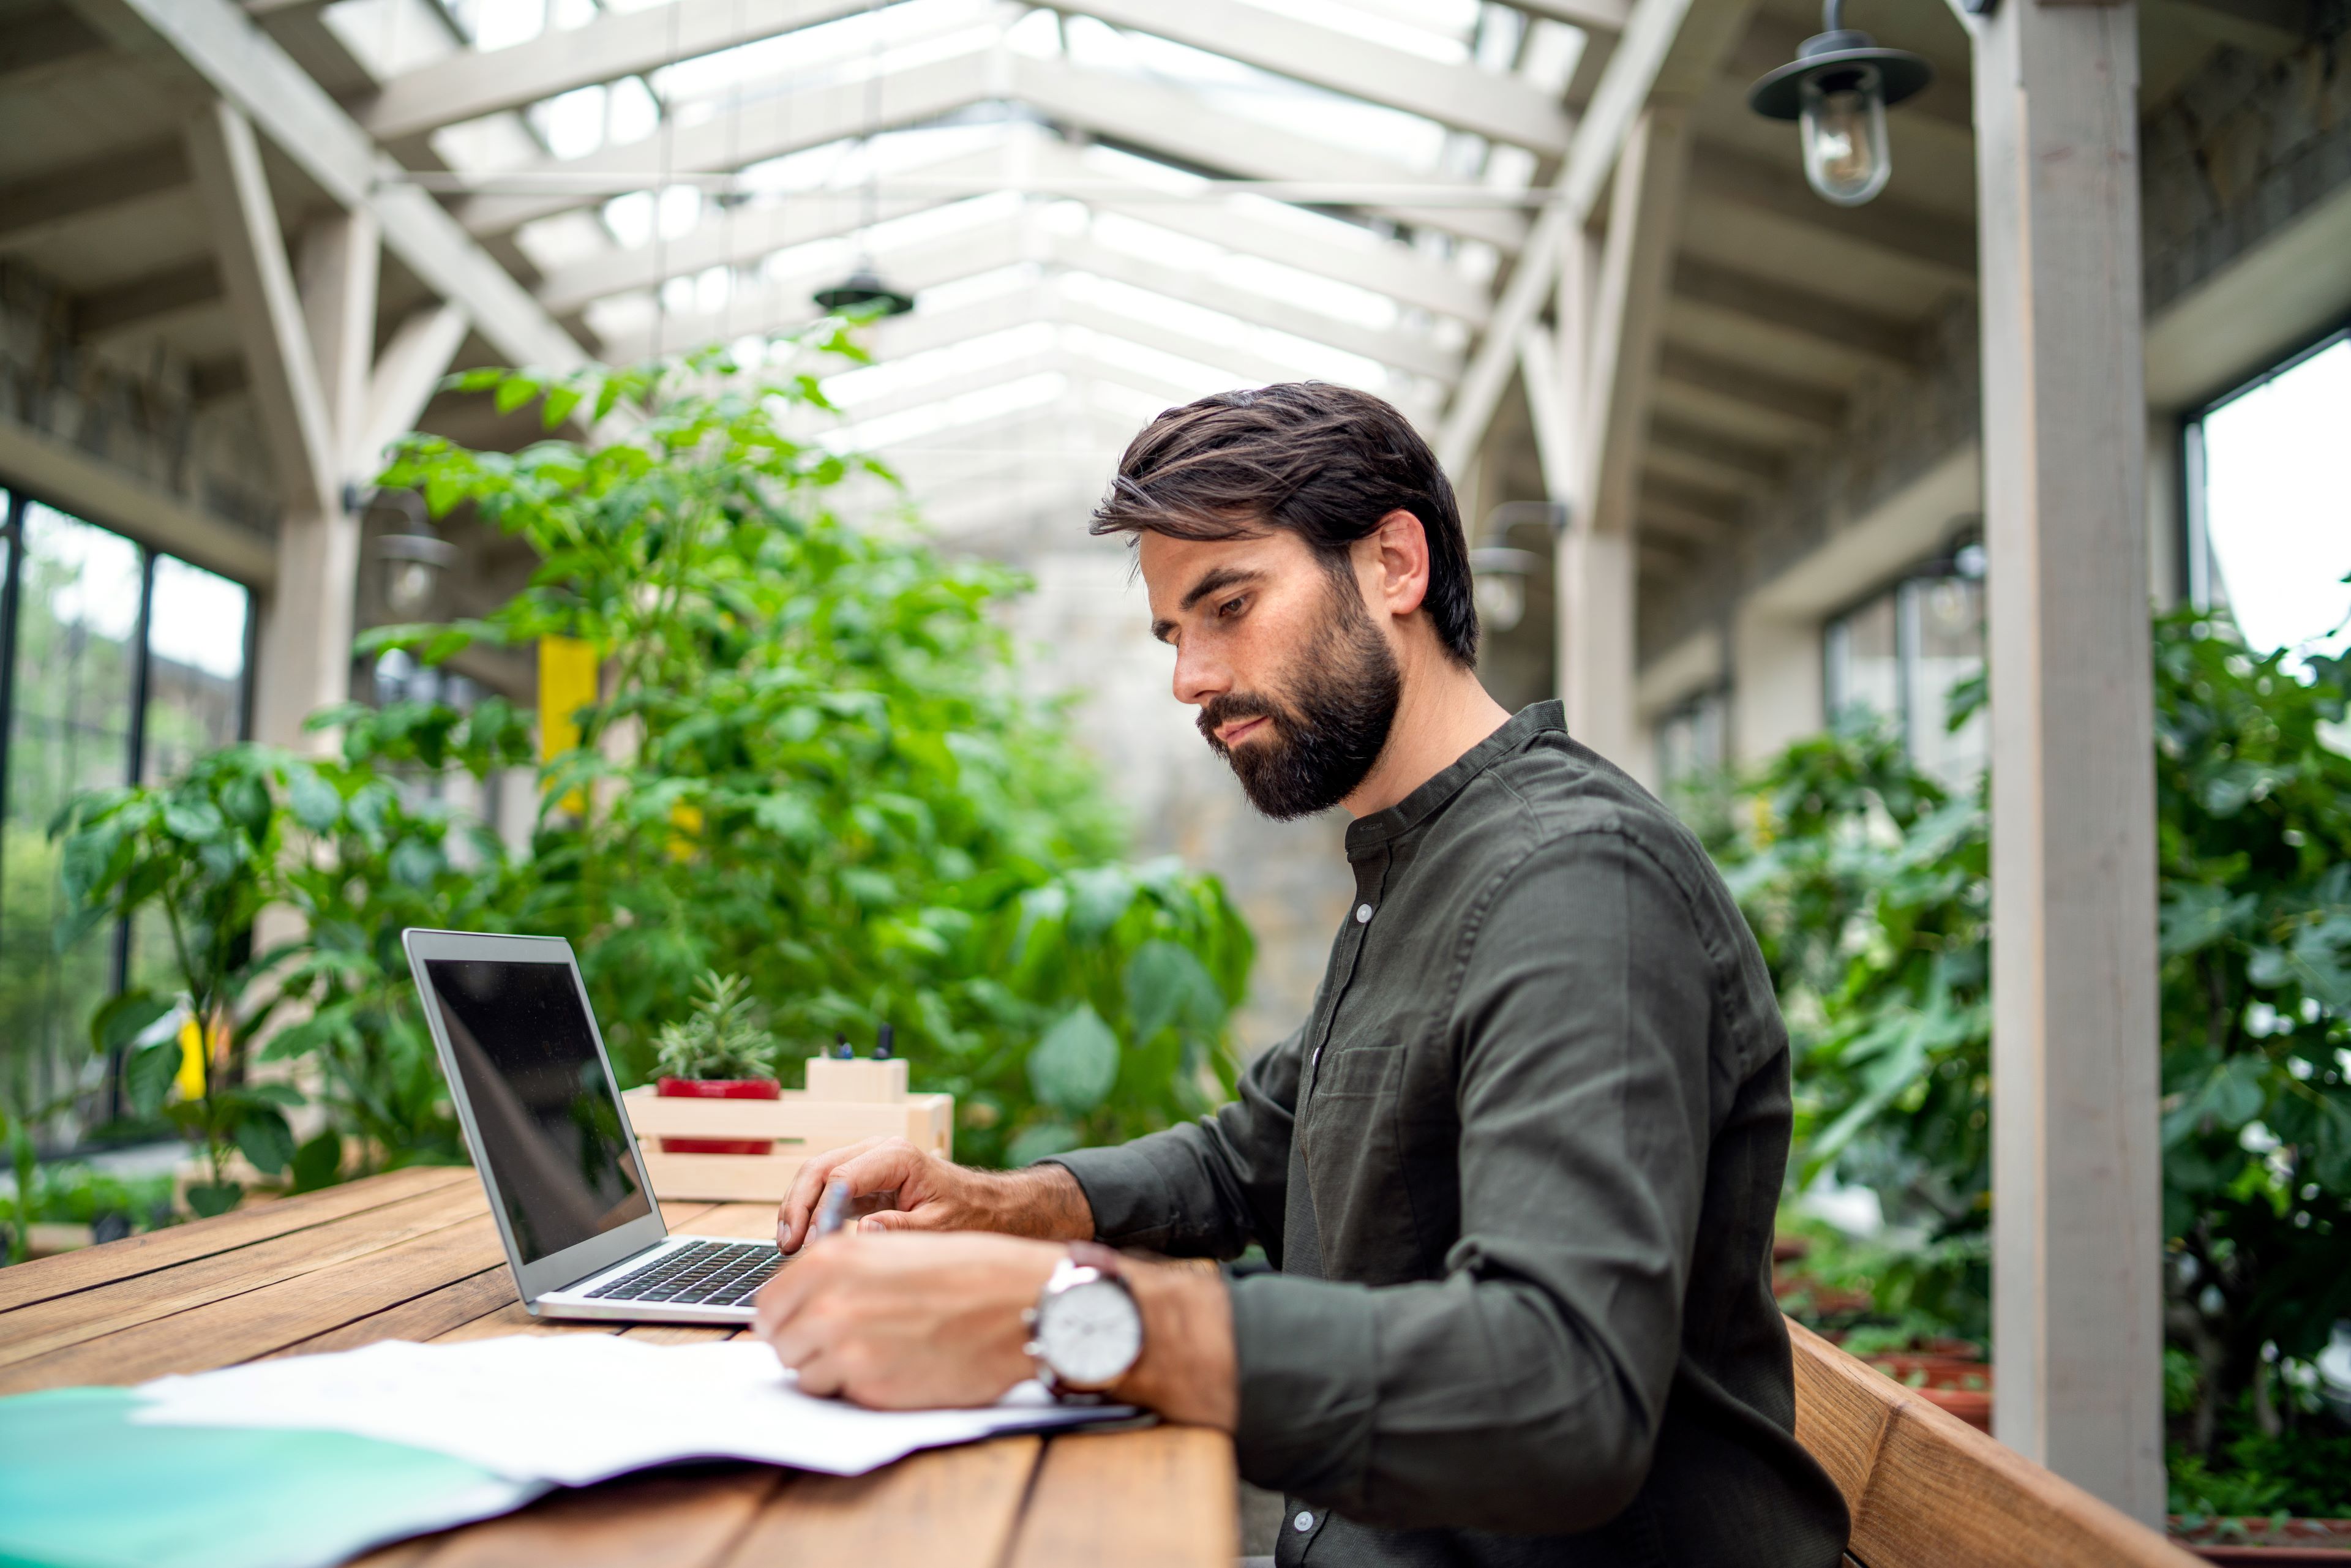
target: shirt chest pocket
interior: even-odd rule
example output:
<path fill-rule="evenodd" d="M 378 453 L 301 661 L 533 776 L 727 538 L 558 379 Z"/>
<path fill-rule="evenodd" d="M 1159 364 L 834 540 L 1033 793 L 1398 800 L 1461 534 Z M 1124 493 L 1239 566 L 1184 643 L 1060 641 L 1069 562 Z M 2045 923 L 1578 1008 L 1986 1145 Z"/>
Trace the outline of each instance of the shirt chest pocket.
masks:
<path fill-rule="evenodd" d="M 1303 1145 L 1325 1277 L 1372 1284 L 1395 1283 L 1426 1277 L 1402 1138 L 1401 1109 L 1407 1052 L 1402 1046 L 1357 1046 L 1327 1051 L 1313 1072 L 1303 1124 Z"/>

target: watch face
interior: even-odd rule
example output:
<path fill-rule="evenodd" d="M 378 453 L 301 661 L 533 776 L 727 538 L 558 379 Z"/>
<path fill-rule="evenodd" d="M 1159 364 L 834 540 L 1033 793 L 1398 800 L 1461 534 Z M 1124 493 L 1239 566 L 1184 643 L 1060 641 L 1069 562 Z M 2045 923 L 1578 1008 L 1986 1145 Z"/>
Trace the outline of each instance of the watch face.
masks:
<path fill-rule="evenodd" d="M 1061 1382 L 1081 1388 L 1100 1388 L 1118 1380 L 1139 1357 L 1142 1341 L 1141 1316 L 1132 1298 L 1122 1286 L 1108 1281 L 1093 1281 L 1054 1294 L 1040 1307 L 1036 1334 L 1042 1356 Z"/>

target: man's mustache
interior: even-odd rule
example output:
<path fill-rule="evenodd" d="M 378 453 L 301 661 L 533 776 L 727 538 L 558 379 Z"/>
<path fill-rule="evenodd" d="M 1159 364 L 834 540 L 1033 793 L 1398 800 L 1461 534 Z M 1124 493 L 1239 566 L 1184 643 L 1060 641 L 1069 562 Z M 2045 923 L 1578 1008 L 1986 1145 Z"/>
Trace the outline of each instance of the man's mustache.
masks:
<path fill-rule="evenodd" d="M 1211 747 L 1221 754 L 1228 749 L 1216 733 L 1227 725 L 1246 719 L 1262 717 L 1271 720 L 1278 727 L 1282 722 L 1281 713 L 1270 700 L 1252 694 L 1227 693 L 1213 699 L 1203 706 L 1196 721 L 1204 737 Z"/>

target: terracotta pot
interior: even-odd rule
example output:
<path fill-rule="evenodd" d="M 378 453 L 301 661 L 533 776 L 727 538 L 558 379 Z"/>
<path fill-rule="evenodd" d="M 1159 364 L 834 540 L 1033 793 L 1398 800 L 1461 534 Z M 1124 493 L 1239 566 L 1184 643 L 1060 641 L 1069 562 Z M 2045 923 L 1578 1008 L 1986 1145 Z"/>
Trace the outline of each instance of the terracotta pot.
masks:
<path fill-rule="evenodd" d="M 2172 1514 L 2168 1521 L 2173 1542 L 2207 1563 L 2252 1568 L 2298 1563 L 2351 1565 L 2351 1520 L 2288 1519 L 2280 1522 L 2267 1518 L 2228 1520 L 2206 1519 L 2190 1531 L 2180 1516 Z"/>
<path fill-rule="evenodd" d="M 690 1080 L 665 1076 L 657 1080 L 656 1092 L 659 1097 L 767 1100 L 779 1099 L 780 1082 L 771 1079 L 733 1080 Z M 765 1155 L 773 1150 L 772 1139 L 717 1139 L 664 1136 L 659 1139 L 661 1153 Z"/>
<path fill-rule="evenodd" d="M 1929 1353 L 1893 1353 L 1865 1358 L 1872 1366 L 1907 1386 L 1913 1388 L 1922 1398 L 1982 1431 L 1991 1432 L 1992 1370 L 1989 1364 L 1975 1356 Z"/>

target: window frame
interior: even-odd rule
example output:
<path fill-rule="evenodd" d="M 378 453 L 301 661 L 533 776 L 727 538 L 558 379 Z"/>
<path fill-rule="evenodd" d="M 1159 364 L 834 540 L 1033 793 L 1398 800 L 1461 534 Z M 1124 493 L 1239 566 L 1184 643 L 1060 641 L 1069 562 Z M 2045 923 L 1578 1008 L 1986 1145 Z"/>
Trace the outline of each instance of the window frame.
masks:
<path fill-rule="evenodd" d="M 8 805 L 26 525 L 31 507 L 37 504 L 75 522 L 121 538 L 139 554 L 140 601 L 134 623 L 124 765 L 126 782 L 138 785 L 146 771 L 147 708 L 152 689 L 152 615 L 157 561 L 166 557 L 234 584 L 246 593 L 247 604 L 238 688 L 238 741 L 252 739 L 259 645 L 258 626 L 264 596 L 255 585 L 151 543 L 124 528 L 87 517 L 0 472 L 0 538 L 7 544 L 6 571 L 0 578 L 0 821 L 5 821 Z M 108 968 L 108 996 L 120 995 L 127 982 L 131 937 L 131 922 L 122 920 L 114 928 Z M 109 1120 L 119 1120 L 121 1114 L 120 1050 L 110 1057 L 104 1092 Z M 5 841 L 0 841 L 0 873 L 5 871 Z M 0 909 L 0 934 L 5 934 L 5 909 Z"/>
<path fill-rule="evenodd" d="M 2181 503 L 2177 511 L 2179 565 L 2174 588 L 2199 614 L 2213 611 L 2214 559 L 2211 549 L 2209 506 L 2209 471 L 2204 426 L 2211 414 L 2344 343 L 2351 343 L 2351 318 L 2318 333 L 2264 369 L 2201 402 L 2181 423 L 2177 453 Z"/>

